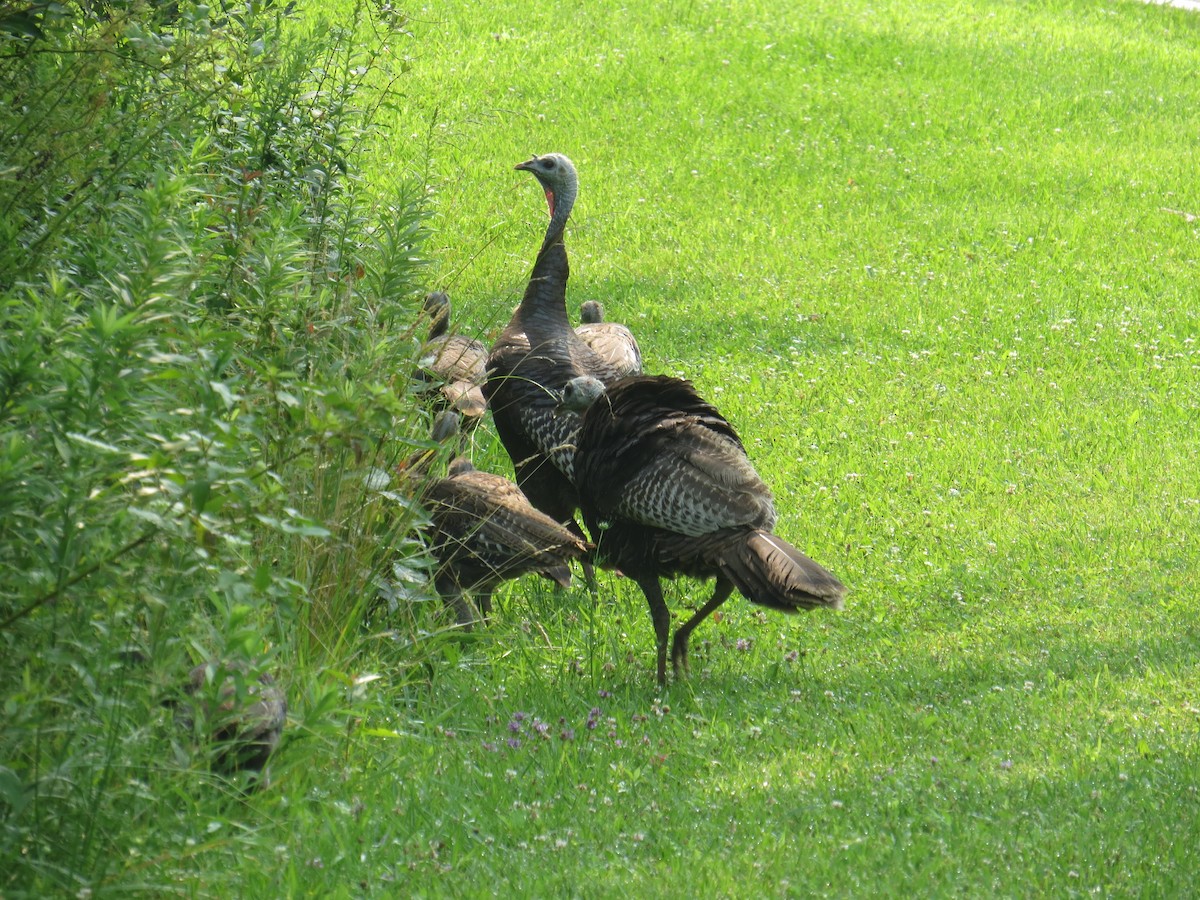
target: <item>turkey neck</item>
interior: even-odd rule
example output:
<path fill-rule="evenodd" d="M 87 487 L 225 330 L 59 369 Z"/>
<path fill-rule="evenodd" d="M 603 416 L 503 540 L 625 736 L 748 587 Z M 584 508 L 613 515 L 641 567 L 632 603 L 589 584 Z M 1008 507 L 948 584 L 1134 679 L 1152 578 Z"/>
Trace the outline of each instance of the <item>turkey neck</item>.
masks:
<path fill-rule="evenodd" d="M 564 337 L 568 333 L 573 333 L 566 312 L 565 292 L 569 274 L 569 266 L 564 240 L 565 228 L 578 193 L 578 184 L 572 179 L 553 195 L 552 214 L 524 295 L 515 317 L 533 346 Z"/>
<path fill-rule="evenodd" d="M 448 332 L 449 318 L 448 312 L 444 310 L 436 310 L 433 315 L 430 326 L 430 330 L 426 341 L 432 341 L 445 336 Z"/>
<path fill-rule="evenodd" d="M 573 208 L 578 192 L 578 183 L 576 178 L 571 178 L 562 186 L 560 191 L 553 194 L 552 213 L 542 245 L 543 254 L 555 241 L 561 242 L 565 227 Z"/>

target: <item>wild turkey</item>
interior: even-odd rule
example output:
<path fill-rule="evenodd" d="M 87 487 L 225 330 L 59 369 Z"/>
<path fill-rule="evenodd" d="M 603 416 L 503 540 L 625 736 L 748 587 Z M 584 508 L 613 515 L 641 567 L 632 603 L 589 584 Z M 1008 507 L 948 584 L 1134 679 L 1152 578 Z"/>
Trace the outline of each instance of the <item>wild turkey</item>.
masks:
<path fill-rule="evenodd" d="M 449 333 L 450 300 L 446 293 L 438 291 L 426 294 L 424 308 L 430 319 L 430 332 L 422 351 L 414 377 L 435 387 L 440 407 L 452 409 L 463 415 L 463 427 L 466 431 L 474 427 L 484 415 L 486 404 L 482 390 L 486 377 L 487 348 L 482 342 L 462 335 Z"/>
<path fill-rule="evenodd" d="M 717 579 L 713 596 L 685 623 L 676 630 L 671 653 L 674 672 L 686 671 L 690 632 L 727 599 L 734 587 L 754 603 L 789 612 L 816 607 L 841 608 L 846 590 L 837 578 L 772 532 L 777 519 L 770 493 L 755 471 L 736 432 L 716 408 L 702 399 L 689 381 L 663 376 L 632 376 L 606 389 L 594 378 L 580 377 L 566 384 L 562 405 L 585 413 L 576 441 L 575 467 L 583 517 L 596 545 L 595 558 L 599 565 L 616 568 L 639 583 L 648 602 L 657 640 L 657 678 L 663 684 L 670 617 L 658 579 L 679 574 Z"/>
<path fill-rule="evenodd" d="M 420 495 L 434 522 L 430 538 L 431 553 L 438 562 L 434 586 L 453 611 L 459 624 L 469 629 L 477 617 L 465 595 L 473 594 L 484 619 L 491 613 L 491 594 L 499 583 L 533 571 L 565 587 L 570 585 L 570 560 L 587 558 L 591 545 L 548 516 L 533 508 L 515 483 L 499 476 L 477 470 L 468 459 L 457 457 L 450 464 L 447 477 L 429 481 Z M 454 434 L 457 416 L 447 410 L 434 419 L 433 440 L 444 441 Z M 430 456 L 420 457 L 410 468 L 421 472 Z"/>
<path fill-rule="evenodd" d="M 572 435 L 580 423 L 575 413 L 556 413 L 558 396 L 568 380 L 582 374 L 592 375 L 607 383 L 617 380 L 618 372 L 576 335 L 567 318 L 565 295 L 569 269 L 563 234 L 578 192 L 578 177 L 574 166 L 566 156 L 557 153 L 534 157 L 515 168 L 533 173 L 545 191 L 551 218 L 522 300 L 492 349 L 487 362 L 488 375 L 484 390 L 500 438 L 513 463 L 518 484 L 533 506 L 565 525 L 582 539 L 583 533 L 573 518 L 579 501 L 574 485 Z M 590 575 L 590 566 L 585 562 L 585 574 Z"/>
<path fill-rule="evenodd" d="M 194 667 L 189 673 L 184 688 L 185 698 L 174 702 L 176 727 L 213 745 L 212 768 L 227 775 L 241 770 L 252 773 L 251 785 L 266 784 L 265 766 L 278 744 L 286 721 L 287 708 L 286 697 L 268 672 L 259 672 L 256 676 L 250 664 L 235 660 L 211 660 Z"/>
<path fill-rule="evenodd" d="M 576 334 L 615 369 L 621 377 L 642 374 L 642 360 L 639 346 L 629 327 L 618 323 L 605 321 L 601 304 L 596 301 L 587 301 L 581 305 L 581 324 L 575 328 Z"/>

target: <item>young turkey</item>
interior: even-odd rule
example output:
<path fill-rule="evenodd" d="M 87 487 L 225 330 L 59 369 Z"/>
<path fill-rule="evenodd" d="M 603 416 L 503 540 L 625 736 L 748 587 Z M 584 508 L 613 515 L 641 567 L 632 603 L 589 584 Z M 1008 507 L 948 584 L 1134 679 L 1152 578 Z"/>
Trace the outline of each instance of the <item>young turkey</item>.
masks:
<path fill-rule="evenodd" d="M 631 330 L 625 325 L 604 320 L 603 308 L 598 301 L 587 301 L 581 305 L 581 324 L 575 328 L 576 334 L 615 369 L 621 377 L 642 374 L 642 359 L 639 346 Z"/>
<path fill-rule="evenodd" d="M 287 706 L 285 694 L 268 672 L 255 673 L 251 666 L 241 660 L 211 660 L 194 667 L 188 674 L 184 688 L 185 697 L 173 702 L 175 724 L 183 731 L 197 737 L 212 748 L 211 762 L 214 770 L 227 775 L 240 771 L 251 772 L 250 786 L 264 786 L 267 781 L 266 764 L 279 743 L 286 722 Z"/>
<path fill-rule="evenodd" d="M 433 393 L 437 398 L 439 407 L 451 409 L 463 415 L 463 430 L 472 429 L 482 418 L 486 409 L 486 403 L 482 389 L 486 376 L 487 349 L 481 341 L 459 334 L 449 334 L 450 301 L 447 294 L 439 291 L 426 294 L 424 308 L 430 319 L 429 336 L 422 348 L 418 367 L 414 374 L 414 378 L 429 385 L 428 393 Z"/>
<path fill-rule="evenodd" d="M 569 561 L 587 559 L 591 545 L 531 505 L 517 485 L 503 477 L 478 470 L 468 459 L 459 456 L 450 463 L 447 476 L 426 481 L 419 496 L 431 515 L 430 552 L 438 563 L 434 581 L 439 593 L 453 611 L 459 624 L 469 628 L 476 620 L 476 613 L 466 596 L 473 595 L 484 620 L 491 612 L 491 594 L 501 582 L 532 572 L 542 575 L 565 587 L 570 585 Z M 457 418 L 453 412 L 442 412 L 434 421 L 433 440 L 444 441 L 454 434 Z M 424 470 L 430 457 L 420 455 L 407 467 L 418 474 Z"/>

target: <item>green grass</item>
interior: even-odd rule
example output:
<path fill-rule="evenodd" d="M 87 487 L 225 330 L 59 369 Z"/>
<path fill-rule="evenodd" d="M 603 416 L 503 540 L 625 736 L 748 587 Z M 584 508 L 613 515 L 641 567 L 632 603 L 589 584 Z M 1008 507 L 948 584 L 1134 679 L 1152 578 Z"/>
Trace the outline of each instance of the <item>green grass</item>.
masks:
<path fill-rule="evenodd" d="M 568 236 L 571 308 L 594 297 L 639 333 L 650 371 L 686 374 L 734 421 L 777 499 L 784 533 L 851 586 L 846 612 L 786 619 L 735 600 L 698 634 L 697 675 L 660 693 L 652 683 L 652 631 L 638 590 L 609 577 L 594 611 L 581 590 L 556 597 L 527 582 L 514 587 L 493 629 L 466 645 L 407 712 L 424 724 L 378 751 L 350 780 L 363 812 L 341 825 L 370 849 L 336 867 L 347 881 L 391 879 L 415 894 L 678 895 L 925 893 L 1173 895 L 1195 883 L 1198 817 L 1197 526 L 1197 227 L 1163 208 L 1200 212 L 1193 161 L 1200 94 L 1200 18 L 1134 4 L 878 4 L 690 3 L 643 11 L 561 3 L 444 4 L 414 24 L 412 99 L 391 128 L 398 157 L 415 137 L 427 145 L 438 285 L 452 292 L 465 331 L 494 334 L 520 295 L 545 219 L 535 184 L 510 167 L 532 152 L 566 151 L 581 169 L 582 193 Z M 703 587 L 680 582 L 670 594 L 676 612 L 702 601 Z M 481 436 L 477 455 L 495 470 L 510 471 L 494 440 Z M 518 712 L 549 725 L 540 739 Z"/>
<path fill-rule="evenodd" d="M 579 166 L 583 188 L 568 235 L 571 310 L 590 297 L 637 331 L 649 371 L 688 375 L 739 429 L 780 510 L 779 532 L 839 575 L 851 589 L 845 612 L 784 618 L 735 598 L 694 636 L 692 680 L 654 687 L 652 629 L 637 587 L 605 575 L 598 600 L 523 580 L 501 595 L 493 628 L 440 646 L 438 661 L 414 678 L 385 639 L 364 638 L 363 738 L 332 759 L 293 741 L 276 760 L 274 788 L 244 800 L 202 791 L 178 801 L 111 885 L 121 890 L 152 883 L 157 859 L 196 861 L 182 893 L 207 896 L 479 896 L 1182 895 L 1200 878 L 1200 602 L 1197 598 L 1200 228 L 1166 209 L 1200 214 L 1194 154 L 1200 107 L 1200 17 L 1134 3 L 696 2 L 618 9 L 554 0 L 540 4 L 446 2 L 414 15 L 411 72 L 377 155 L 380 173 L 406 166 L 430 187 L 436 286 L 451 292 L 460 329 L 494 335 L 518 300 L 545 224 L 535 183 L 511 166 L 534 152 L 565 151 Z M 476 462 L 509 475 L 508 462 L 490 430 L 476 438 Z M 667 593 L 676 614 L 700 604 L 708 588 L 680 580 Z M 301 719 L 316 700 L 292 698 Z"/>

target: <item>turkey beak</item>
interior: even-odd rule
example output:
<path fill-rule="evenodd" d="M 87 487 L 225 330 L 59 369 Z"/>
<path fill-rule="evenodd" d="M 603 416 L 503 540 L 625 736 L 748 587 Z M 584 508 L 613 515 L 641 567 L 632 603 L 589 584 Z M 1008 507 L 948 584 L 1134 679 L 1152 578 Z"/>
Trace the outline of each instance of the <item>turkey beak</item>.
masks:
<path fill-rule="evenodd" d="M 527 171 L 532 170 L 533 164 L 538 158 L 535 154 L 532 158 L 526 161 L 516 164 L 514 168 L 517 170 L 525 170 Z"/>

